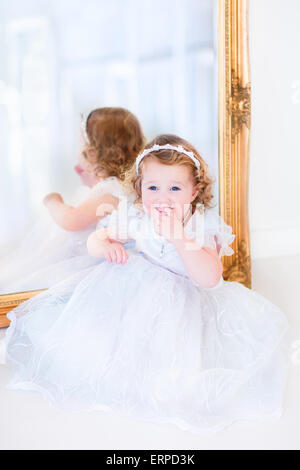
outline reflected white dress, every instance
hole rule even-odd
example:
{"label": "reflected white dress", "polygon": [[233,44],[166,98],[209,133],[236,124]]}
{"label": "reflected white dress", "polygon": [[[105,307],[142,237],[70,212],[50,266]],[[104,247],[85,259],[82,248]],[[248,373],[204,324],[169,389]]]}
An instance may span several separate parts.
{"label": "reflected white dress", "polygon": [[[87,251],[86,244],[88,236],[97,228],[97,221],[87,228],[76,232],[68,231],[58,226],[51,217],[46,209],[31,229],[17,249],[0,259],[0,294],[47,288],[55,283],[60,281],[79,271],[99,262],[90,256]],[[117,177],[109,177],[90,188],[82,186],[75,196],[75,205],[79,204],[90,198],[97,198],[106,193],[110,193],[119,198],[123,195],[122,187]],[[108,215],[98,222],[99,226],[107,224]]]}
{"label": "reflected white dress", "polygon": [[[290,326],[283,312],[260,294],[236,282],[229,282],[222,280],[214,288],[201,288],[190,280],[173,245],[161,237],[152,238],[153,230],[150,218],[131,206],[128,215],[128,233],[136,242],[136,252],[131,251],[126,265],[111,264],[106,261],[88,270],[86,276],[72,277],[24,303],[8,314],[11,324],[7,331],[7,361],[15,364],[15,374],[7,388],[14,390],[32,390],[40,393],[54,405],[65,410],[107,410],[158,423],[172,423],[185,430],[206,435],[213,434],[239,419],[260,420],[277,419],[281,416],[289,364]],[[233,251],[229,246],[234,238],[232,230],[213,210],[205,213],[204,246],[213,248],[221,246],[219,255],[231,255]],[[197,210],[186,224],[186,233],[197,241],[194,223],[198,216]],[[110,224],[114,224],[118,214],[116,210],[111,217]]]}

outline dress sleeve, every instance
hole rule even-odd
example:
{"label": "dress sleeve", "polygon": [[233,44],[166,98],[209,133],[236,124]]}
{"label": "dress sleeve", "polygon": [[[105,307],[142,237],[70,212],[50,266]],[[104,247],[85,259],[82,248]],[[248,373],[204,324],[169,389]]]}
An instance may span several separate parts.
{"label": "dress sleeve", "polygon": [[[118,239],[131,239],[135,240],[139,237],[141,226],[142,213],[134,206],[132,202],[128,202],[128,200],[126,197],[122,197],[118,206],[118,208],[111,213],[108,220],[107,227],[112,229],[112,234]],[[100,221],[97,228],[103,227]]]}
{"label": "dress sleeve", "polygon": [[93,187],[90,191],[89,197],[94,198],[98,198],[107,193],[109,193],[113,195],[113,196],[120,197],[123,193],[121,184],[116,177],[109,177],[101,181],[94,186]]}
{"label": "dress sleeve", "polygon": [[215,211],[211,209],[206,212],[204,222],[204,246],[213,249],[217,249],[220,258],[225,255],[228,256],[232,255],[234,251],[230,246],[234,240],[235,236],[232,232],[232,227],[226,224],[222,217]]}
{"label": "dress sleeve", "polygon": [[[89,198],[95,198],[97,199],[103,195],[108,193],[120,199],[123,197],[123,189],[119,180],[115,177],[109,177],[104,180],[96,184],[90,191]],[[100,218],[96,226],[97,230],[108,227],[109,221],[112,214],[108,214]]]}

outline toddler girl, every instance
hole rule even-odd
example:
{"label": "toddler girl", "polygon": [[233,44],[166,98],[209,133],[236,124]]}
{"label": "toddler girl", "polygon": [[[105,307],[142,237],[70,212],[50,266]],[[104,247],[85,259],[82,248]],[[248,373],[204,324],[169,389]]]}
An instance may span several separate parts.
{"label": "toddler girl", "polygon": [[[7,359],[15,364],[16,372],[8,388],[37,391],[58,407],[71,410],[109,410],[158,423],[173,423],[183,429],[206,435],[214,433],[239,419],[259,420],[280,418],[282,410],[288,367],[289,323],[280,309],[258,293],[238,283],[223,281],[221,257],[234,253],[230,246],[234,238],[231,229],[211,207],[212,183],[206,164],[194,147],[184,140],[172,135],[161,135],[147,145],[128,176],[135,194],[134,205],[121,203],[111,216],[108,226],[92,233],[88,240],[89,253],[96,257],[105,257],[107,261],[92,268],[85,277],[68,284],[63,282],[23,304],[8,315],[12,322],[7,334]],[[127,252],[122,244],[131,240],[136,240],[136,251]]]}
{"label": "toddler girl", "polygon": [[140,124],[135,116],[127,110],[122,108],[100,108],[92,111],[84,124],[82,135],[83,147],[79,163],[75,168],[81,179],[89,187],[74,205],[67,205],[60,194],[53,193],[46,196],[44,202],[48,212],[41,217],[14,254],[10,254],[1,262],[0,293],[5,293],[46,288],[76,272],[89,266],[95,264],[96,260],[89,256],[86,250],[86,241],[89,234],[94,231],[98,223],[104,226],[107,222],[107,215],[118,206],[119,200],[123,194],[122,181],[126,172],[132,165],[145,142]]}

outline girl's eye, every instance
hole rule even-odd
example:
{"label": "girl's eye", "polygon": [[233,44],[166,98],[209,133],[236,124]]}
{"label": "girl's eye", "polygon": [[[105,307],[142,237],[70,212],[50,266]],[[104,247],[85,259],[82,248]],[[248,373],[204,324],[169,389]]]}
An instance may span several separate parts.
{"label": "girl's eye", "polygon": [[176,186],[172,186],[171,190],[174,191],[178,191],[182,188],[180,188]]}
{"label": "girl's eye", "polygon": [[157,187],[153,185],[148,188],[148,189],[152,191],[156,191],[157,189]]}

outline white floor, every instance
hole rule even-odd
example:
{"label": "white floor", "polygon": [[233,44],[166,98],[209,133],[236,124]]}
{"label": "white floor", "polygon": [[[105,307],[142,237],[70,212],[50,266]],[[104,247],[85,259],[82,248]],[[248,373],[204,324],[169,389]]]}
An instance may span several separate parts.
{"label": "white floor", "polygon": [[[171,425],[155,425],[124,418],[111,413],[98,412],[73,414],[59,411],[51,407],[37,393],[9,392],[5,388],[11,373],[10,366],[0,364],[0,449],[138,449],[184,449],[188,450],[201,449],[300,449],[300,306],[299,277],[300,255],[281,258],[252,260],[253,288],[281,307],[293,326],[293,343],[291,351],[291,370],[287,388],[284,411],[280,420],[272,423],[258,423],[240,422],[234,424],[224,431],[210,438],[204,438],[188,432],[184,432]],[[4,335],[3,328],[0,335]]]}

